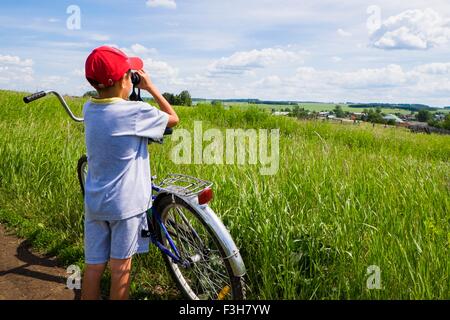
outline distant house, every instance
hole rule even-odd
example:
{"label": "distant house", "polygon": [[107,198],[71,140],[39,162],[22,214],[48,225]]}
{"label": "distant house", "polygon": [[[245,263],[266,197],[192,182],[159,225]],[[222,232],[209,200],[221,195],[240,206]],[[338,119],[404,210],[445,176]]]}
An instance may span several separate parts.
{"label": "distant house", "polygon": [[351,119],[354,120],[362,120],[366,115],[366,113],[360,112],[355,112],[351,113]]}
{"label": "distant house", "polygon": [[405,114],[407,115],[403,115],[401,116],[402,120],[407,121],[415,121],[416,117],[416,115],[414,114]]}
{"label": "distant house", "polygon": [[392,121],[390,120],[396,121],[394,122],[400,124],[404,123],[404,121],[395,115],[391,114],[388,114],[382,118],[387,121]]}
{"label": "distant house", "polygon": [[279,116],[288,116],[289,114],[289,112],[286,112],[276,111],[272,113],[272,115]]}

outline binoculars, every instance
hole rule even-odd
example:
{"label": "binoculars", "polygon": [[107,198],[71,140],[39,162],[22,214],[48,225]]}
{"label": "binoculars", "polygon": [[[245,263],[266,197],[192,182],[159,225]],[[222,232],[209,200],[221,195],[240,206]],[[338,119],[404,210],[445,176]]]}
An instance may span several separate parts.
{"label": "binoculars", "polygon": [[138,73],[132,72],[131,75],[131,80],[133,85],[136,86],[139,84],[141,79]]}
{"label": "binoculars", "polygon": [[133,86],[133,90],[129,98],[130,101],[143,101],[143,100],[140,95],[140,90],[141,89],[137,88],[137,94],[136,92],[136,88],[139,83],[140,83],[141,79],[141,78],[138,73],[133,72],[132,74],[131,72],[131,79]]}

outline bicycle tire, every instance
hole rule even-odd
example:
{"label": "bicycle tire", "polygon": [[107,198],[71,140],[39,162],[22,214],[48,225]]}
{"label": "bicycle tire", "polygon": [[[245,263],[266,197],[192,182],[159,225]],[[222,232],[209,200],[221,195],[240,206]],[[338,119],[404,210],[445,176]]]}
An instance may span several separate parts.
{"label": "bicycle tire", "polygon": [[[174,195],[168,194],[160,199],[156,204],[156,209],[160,214],[161,220],[165,227],[169,230],[167,223],[169,211],[172,207],[177,206],[184,208],[195,218],[200,222],[214,242],[214,244],[220,253],[220,258],[225,267],[228,281],[223,288],[229,284],[231,295],[225,297],[234,300],[241,300],[245,299],[246,292],[246,288],[244,276],[234,276],[231,265],[228,259],[226,259],[225,252],[220,243],[215,236],[211,228],[201,217],[196,210],[182,199]],[[169,256],[163,253],[163,258],[171,276],[184,296],[192,300],[200,299],[199,292],[194,292],[182,273],[182,267],[173,262]],[[220,298],[221,291],[217,290],[214,292],[202,293],[202,300],[215,300]],[[154,225],[157,229],[156,232],[159,239],[164,245],[168,246],[168,242],[154,216]],[[180,248],[179,243],[176,243],[179,250]],[[176,241],[172,235],[172,240]],[[205,293],[209,297],[205,298]]]}
{"label": "bicycle tire", "polygon": [[87,170],[87,157],[86,155],[82,155],[79,159],[77,165],[77,173],[80,186],[83,197],[84,197],[85,193],[85,189],[84,187],[86,179]]}

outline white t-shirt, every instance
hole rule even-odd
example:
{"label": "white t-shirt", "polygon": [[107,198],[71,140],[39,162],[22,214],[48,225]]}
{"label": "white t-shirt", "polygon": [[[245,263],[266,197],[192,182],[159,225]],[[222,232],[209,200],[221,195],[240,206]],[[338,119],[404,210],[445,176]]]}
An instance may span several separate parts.
{"label": "white t-shirt", "polygon": [[110,99],[93,99],[84,104],[83,111],[88,162],[88,171],[85,186],[85,214],[87,220],[121,220],[137,215],[151,208],[151,176],[148,149],[148,138],[162,138],[169,119],[168,114],[144,102],[128,101],[118,98]]}

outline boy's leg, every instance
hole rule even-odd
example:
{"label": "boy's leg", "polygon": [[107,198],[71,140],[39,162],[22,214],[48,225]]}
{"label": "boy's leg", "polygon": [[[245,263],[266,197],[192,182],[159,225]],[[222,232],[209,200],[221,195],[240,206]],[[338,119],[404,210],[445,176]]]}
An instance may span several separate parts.
{"label": "boy's leg", "polygon": [[82,284],[82,299],[90,300],[95,299],[100,299],[100,283],[102,275],[106,267],[110,252],[110,232],[109,223],[106,221],[85,219],[85,237],[84,241],[85,245],[85,260],[86,266],[83,277]]}
{"label": "boy's leg", "polygon": [[134,254],[139,253],[148,252],[149,244],[149,238],[143,238],[141,234],[141,230],[148,230],[146,212],[123,220],[113,221],[110,222],[111,230],[111,253],[110,257],[111,277],[111,288],[110,295],[111,299],[128,299],[129,293],[132,258]]}
{"label": "boy's leg", "polygon": [[124,259],[116,259],[110,258],[111,275],[111,279],[110,300],[127,300],[129,296],[130,280],[131,270],[131,266],[132,258]]}
{"label": "boy's leg", "polygon": [[81,300],[96,300],[100,299],[100,284],[101,278],[107,264],[87,264],[83,277],[82,283],[82,287]]}

